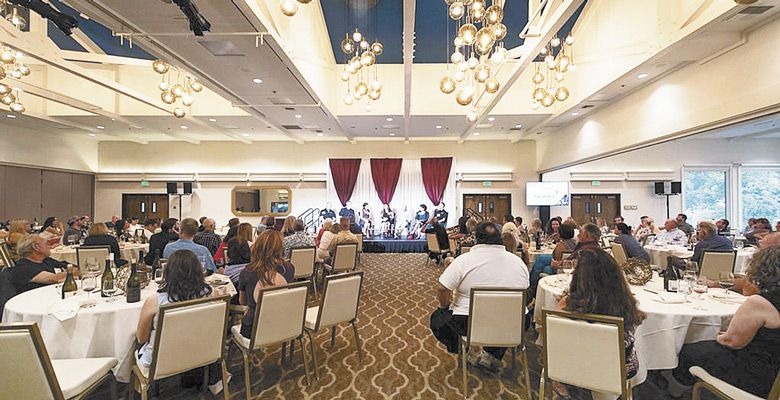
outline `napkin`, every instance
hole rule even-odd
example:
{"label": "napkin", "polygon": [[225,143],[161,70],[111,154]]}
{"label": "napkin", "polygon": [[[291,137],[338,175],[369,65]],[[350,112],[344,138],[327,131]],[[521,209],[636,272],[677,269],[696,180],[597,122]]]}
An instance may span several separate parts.
{"label": "napkin", "polygon": [[60,300],[51,305],[49,313],[61,322],[63,322],[76,316],[77,313],[81,305],[77,299],[73,298],[68,299]]}
{"label": "napkin", "polygon": [[661,302],[667,304],[676,304],[685,302],[685,297],[683,294],[666,292],[658,292],[658,296]]}

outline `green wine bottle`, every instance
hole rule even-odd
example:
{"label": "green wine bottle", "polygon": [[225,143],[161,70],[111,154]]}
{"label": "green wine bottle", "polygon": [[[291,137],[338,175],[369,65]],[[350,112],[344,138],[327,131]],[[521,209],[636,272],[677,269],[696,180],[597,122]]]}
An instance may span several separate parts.
{"label": "green wine bottle", "polygon": [[107,285],[107,282],[114,282],[114,275],[112,269],[113,257],[108,258],[105,263],[105,268],[101,278],[101,297],[112,297],[104,292],[104,288],[113,286],[111,285]]}
{"label": "green wine bottle", "polygon": [[74,268],[75,268],[72,264],[68,264],[67,270],[67,274],[62,288],[62,299],[69,297],[75,296],[78,289],[74,276]]}
{"label": "green wine bottle", "polygon": [[131,271],[130,275],[126,284],[126,299],[127,303],[132,303],[139,302],[140,300],[141,283],[138,274],[137,269],[137,265],[134,261],[131,265]]}

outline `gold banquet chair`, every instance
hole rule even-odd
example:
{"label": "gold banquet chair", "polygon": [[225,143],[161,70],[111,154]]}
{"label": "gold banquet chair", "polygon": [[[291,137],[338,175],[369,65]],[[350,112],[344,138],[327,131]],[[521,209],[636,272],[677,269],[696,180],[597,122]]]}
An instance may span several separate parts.
{"label": "gold banquet chair", "polygon": [[701,258],[700,275],[705,277],[710,280],[717,281],[721,272],[734,272],[734,268],[736,262],[737,250],[732,251],[723,252],[709,251],[704,251]]}
{"label": "gold banquet chair", "polygon": [[525,349],[523,345],[525,326],[525,317],[527,290],[521,289],[481,287],[471,289],[470,295],[469,320],[467,335],[459,338],[458,357],[458,365],[462,370],[463,395],[468,399],[468,385],[467,356],[472,345],[487,347],[503,347],[511,349],[511,366],[515,370],[517,348],[521,347],[521,362],[523,366],[527,397],[531,400],[530,372]]}
{"label": "gold banquet chair", "polygon": [[133,365],[129,388],[128,399],[132,400],[134,392],[134,381],[138,379],[142,399],[147,400],[149,388],[153,382],[197,368],[204,367],[204,389],[208,383],[208,365],[217,362],[221,363],[224,400],[229,400],[227,381],[228,377],[225,360],[225,339],[227,328],[229,295],[219,297],[210,297],[171,303],[160,306],[157,318],[152,361],[148,370],[137,364]]}
{"label": "gold banquet chair", "polygon": [[624,247],[621,243],[616,243],[612,242],[611,245],[612,255],[616,262],[617,262],[618,266],[622,266],[628,259],[628,257]]}
{"label": "gold banquet chair", "polygon": [[[761,398],[729,384],[711,375],[705,370],[698,366],[693,366],[688,370],[698,380],[694,385],[693,392],[693,400],[699,400],[701,397],[701,390],[706,389],[721,399],[726,400],[765,400]],[[776,377],[767,399],[773,400],[780,399],[780,372]]]}
{"label": "gold banquet chair", "polygon": [[316,272],[315,268],[316,258],[316,246],[307,246],[305,247],[293,248],[291,252],[290,261],[295,268],[293,280],[305,278],[311,281],[315,297],[317,297],[316,278]]}
{"label": "gold banquet chair", "polygon": [[[425,233],[429,253],[439,255],[437,265],[441,265],[445,256],[450,252],[450,250],[442,249],[439,244],[436,234],[432,233]],[[431,258],[429,256],[426,261],[426,265],[430,262]]]}
{"label": "gold banquet chair", "polygon": [[114,358],[96,358],[51,360],[49,356],[36,323],[9,323],[0,325],[0,347],[3,353],[0,364],[0,397],[7,399],[82,399],[108,379],[111,384],[111,399],[116,399],[116,384],[111,369],[119,362]]}
{"label": "gold banquet chair", "polygon": [[356,266],[357,252],[358,243],[344,243],[336,245],[335,247],[332,265],[324,264],[325,272],[335,274],[355,270]]}
{"label": "gold banquet chair", "polygon": [[632,398],[630,383],[627,378],[625,350],[625,334],[623,318],[592,314],[584,314],[544,309],[542,313],[542,341],[544,362],[540,385],[540,399],[546,398],[551,385],[551,380],[591,390],[599,393],[599,398],[606,396],[627,400]]}

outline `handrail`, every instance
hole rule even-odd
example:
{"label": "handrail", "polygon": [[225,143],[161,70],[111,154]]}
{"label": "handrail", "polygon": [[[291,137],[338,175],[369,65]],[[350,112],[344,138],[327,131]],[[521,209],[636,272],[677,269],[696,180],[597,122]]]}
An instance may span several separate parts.
{"label": "handrail", "polygon": [[469,217],[473,217],[474,218],[478,220],[476,221],[481,221],[485,219],[482,215],[473,209],[471,208],[466,208],[465,210]]}
{"label": "handrail", "polygon": [[307,232],[311,228],[315,233],[318,228],[319,220],[320,208],[309,208],[299,215],[298,219],[304,222]]}

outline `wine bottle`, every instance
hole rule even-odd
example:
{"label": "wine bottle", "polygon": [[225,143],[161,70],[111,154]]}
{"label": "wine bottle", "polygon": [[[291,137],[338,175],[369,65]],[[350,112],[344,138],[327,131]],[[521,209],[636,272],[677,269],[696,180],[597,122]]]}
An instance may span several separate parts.
{"label": "wine bottle", "polygon": [[68,264],[67,269],[67,274],[64,282],[62,288],[62,299],[69,297],[75,296],[78,288],[74,276],[74,271],[75,267],[71,264]]}
{"label": "wine bottle", "polygon": [[541,249],[541,235],[537,233],[535,236],[535,247],[537,251]]}
{"label": "wine bottle", "polygon": [[110,268],[115,277],[116,276],[117,270],[117,268],[115,262],[115,257],[114,253],[109,253],[109,257],[108,261],[110,265]]}
{"label": "wine bottle", "polygon": [[111,297],[105,293],[103,289],[111,286],[106,284],[106,282],[114,282],[114,274],[112,269],[113,263],[113,254],[110,254],[108,260],[106,260],[105,265],[104,271],[101,278],[101,297]]}
{"label": "wine bottle", "polygon": [[144,287],[148,285],[149,277],[149,272],[150,268],[146,265],[145,260],[145,255],[142,249],[139,253],[137,272],[138,272],[139,280],[142,286]]}
{"label": "wine bottle", "polygon": [[673,292],[676,293],[678,288],[678,283],[679,278],[677,268],[673,265],[668,265],[666,271],[664,275],[664,289],[669,292]]}
{"label": "wine bottle", "polygon": [[137,265],[135,262],[131,264],[131,272],[126,284],[126,299],[127,303],[134,303],[140,301],[140,297],[141,285],[137,270]]}
{"label": "wine bottle", "polygon": [[152,276],[155,276],[156,271],[161,268],[160,253],[160,249],[155,249],[155,255],[154,260],[152,266]]}

